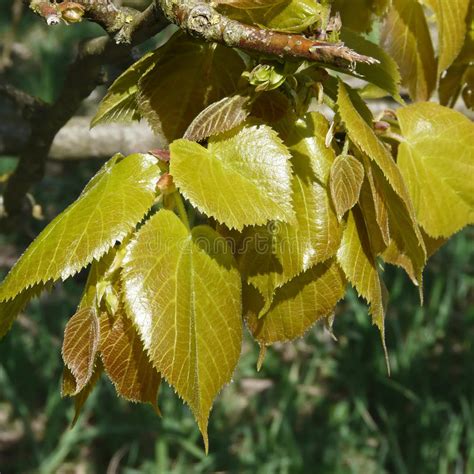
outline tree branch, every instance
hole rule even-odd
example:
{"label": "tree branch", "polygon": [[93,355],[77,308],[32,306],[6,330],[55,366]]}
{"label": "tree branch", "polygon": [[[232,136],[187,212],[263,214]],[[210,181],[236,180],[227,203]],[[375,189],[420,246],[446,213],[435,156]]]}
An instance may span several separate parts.
{"label": "tree branch", "polygon": [[299,58],[322,63],[328,65],[345,68],[351,67],[358,62],[373,64],[379,62],[373,58],[361,55],[347,47],[342,43],[332,43],[320,41],[300,35],[280,33],[243,24],[237,21],[232,20],[221,14],[210,4],[201,0],[156,0],[168,20],[194,36],[207,41],[221,43],[230,47],[234,47],[289,59]]}
{"label": "tree branch", "polygon": [[[112,34],[116,37],[119,33],[121,41],[117,44],[117,38],[103,37],[93,39],[82,44],[76,59],[67,72],[63,88],[58,98],[51,106],[33,107],[30,111],[31,134],[23,152],[19,156],[19,164],[8,180],[4,193],[4,205],[6,213],[10,216],[21,213],[25,201],[25,197],[32,185],[41,180],[44,174],[45,162],[55,135],[73,115],[83,101],[104,79],[102,72],[102,65],[121,61],[129,56],[133,45],[138,44],[155,34],[169,24],[166,18],[152,5],[142,13],[136,11],[131,21],[127,20],[126,26],[117,30],[113,28]],[[48,20],[48,10],[43,3],[40,10],[42,15]],[[39,7],[35,6],[37,12]]]}

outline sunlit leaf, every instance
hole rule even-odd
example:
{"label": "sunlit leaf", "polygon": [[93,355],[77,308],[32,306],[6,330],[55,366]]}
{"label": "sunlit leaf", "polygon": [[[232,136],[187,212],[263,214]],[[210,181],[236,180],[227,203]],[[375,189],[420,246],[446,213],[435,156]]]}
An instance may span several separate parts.
{"label": "sunlit leaf", "polygon": [[270,220],[293,221],[294,214],[291,204],[291,177],[290,154],[278,136],[270,127],[263,125],[252,125],[232,131],[211,140],[207,149],[198,144],[185,140],[177,140],[170,145],[171,157],[170,171],[179,190],[199,210],[232,228],[241,229],[246,225],[254,225],[263,224]]}
{"label": "sunlit leaf", "polygon": [[334,162],[331,169],[330,180],[330,186],[331,196],[339,219],[358,202],[361,189],[364,179],[364,168],[360,161],[349,155],[340,155]]}
{"label": "sunlit leaf", "polygon": [[99,343],[99,322],[95,308],[84,308],[78,310],[74,316],[67,323],[64,333],[64,337],[62,349],[62,355],[65,364],[74,378],[75,382],[75,391],[70,395],[75,395],[81,391],[89,381],[92,375],[94,367],[95,359]]}
{"label": "sunlit leaf", "polygon": [[177,138],[181,138],[190,124],[197,115],[209,105],[235,93],[237,89],[237,83],[244,69],[244,62],[235,50],[218,45],[206,43],[193,39],[189,36],[178,33],[159,51],[157,63],[139,82],[139,89],[138,100],[140,112],[148,121],[156,132],[163,135],[170,141]]}
{"label": "sunlit leaf", "polygon": [[396,239],[399,250],[410,258],[416,271],[421,286],[421,275],[426,259],[426,254],[423,239],[416,220],[414,208],[403,177],[391,154],[382,142],[378,139],[373,130],[363,119],[354,108],[344,85],[340,82],[338,101],[338,109],[342,119],[346,126],[349,136],[361,151],[371,159],[372,163],[368,167],[371,171],[365,171],[373,176],[376,184],[372,191],[379,193],[388,213],[391,238]]}
{"label": "sunlit leaf", "polygon": [[264,303],[260,294],[250,285],[244,287],[243,299],[244,303],[244,313],[247,325],[255,338],[261,345],[268,345],[277,342],[290,341],[300,337],[320,319],[331,314],[338,301],[343,297],[346,283],[344,276],[338,266],[331,260],[325,263],[319,264],[295,278],[277,290],[272,304],[268,312],[262,318],[258,318]]}
{"label": "sunlit leaf", "polygon": [[403,84],[407,86],[413,99],[419,101],[428,100],[434,90],[436,83],[437,69],[431,37],[422,6],[415,0],[393,0],[382,31],[382,43],[384,48],[398,64],[401,73]]}
{"label": "sunlit leaf", "polygon": [[348,280],[355,288],[360,296],[362,296],[370,305],[370,311],[374,323],[379,329],[384,339],[384,303],[382,293],[382,286],[375,259],[371,247],[366,227],[359,209],[356,208],[348,213],[346,228],[344,232],[340,249],[338,250],[337,259]]}
{"label": "sunlit leaf", "polygon": [[[266,8],[247,8],[243,9],[229,8],[224,11],[233,18],[248,24],[256,24],[272,30],[283,31],[294,33],[302,32],[320,19],[320,12],[321,6],[316,2],[312,0],[284,0],[286,1],[271,2],[275,4]],[[258,3],[263,0],[257,0]]]}
{"label": "sunlit leaf", "polygon": [[100,344],[99,348],[105,371],[117,390],[117,393],[128,400],[136,402],[150,403],[158,413],[157,397],[161,379],[160,375],[150,361],[144,349],[143,344],[131,320],[127,318],[121,308],[114,318],[104,313],[100,319]]}
{"label": "sunlit leaf", "polygon": [[242,337],[240,277],[236,270],[226,269],[194,243],[191,234],[171,211],[161,210],[144,225],[129,246],[124,262],[122,281],[127,311],[137,328],[152,362],[164,377],[190,406],[196,418],[207,448],[207,426],[209,413],[215,396],[231,378],[240,354]]}
{"label": "sunlit leaf", "polygon": [[448,237],[467,225],[474,222],[474,126],[470,120],[458,112],[433,103],[425,103],[408,106],[399,110],[397,114],[404,139],[399,148],[398,164],[407,184],[416,210],[417,218],[427,233],[433,237]]}
{"label": "sunlit leaf", "polygon": [[[245,230],[240,251],[240,269],[247,281],[256,287],[264,297],[266,305],[261,311],[266,312],[273,298],[274,291],[297,275],[318,263],[327,260],[336,254],[342,234],[329,194],[329,186],[320,182],[313,170],[326,167],[325,156],[319,154],[314,147],[310,155],[300,153],[304,148],[300,145],[299,152],[293,151],[292,163],[294,172],[292,185],[293,205],[297,219],[294,223],[273,222],[265,227],[249,228]],[[305,127],[311,122],[311,116],[294,125],[298,129],[291,132],[300,138],[304,136]],[[314,143],[317,139],[314,135],[306,138]],[[288,140],[295,146],[297,138]],[[323,143],[324,137],[320,136],[319,140]]]}
{"label": "sunlit leaf", "polygon": [[212,104],[202,111],[192,122],[184,134],[183,138],[194,141],[200,141],[213,135],[225,132],[241,124],[247,118],[250,113],[250,106],[249,108],[250,99],[248,96],[237,95],[229,97],[226,97]]}
{"label": "sunlit leaf", "polygon": [[77,200],[51,222],[34,241],[14,266],[0,287],[0,301],[8,300],[24,290],[38,283],[70,277],[87,265],[94,259],[98,259],[108,251],[117,241],[121,241],[142,218],[152,205],[155,197],[155,186],[160,174],[155,158],[150,155],[134,154],[125,158],[115,157],[99,171],[86,187]]}
{"label": "sunlit leaf", "polygon": [[433,10],[436,15],[439,28],[439,47],[438,70],[439,74],[449,68],[459,54],[463,46],[466,33],[466,18],[469,8],[472,8],[471,0],[424,0]]}

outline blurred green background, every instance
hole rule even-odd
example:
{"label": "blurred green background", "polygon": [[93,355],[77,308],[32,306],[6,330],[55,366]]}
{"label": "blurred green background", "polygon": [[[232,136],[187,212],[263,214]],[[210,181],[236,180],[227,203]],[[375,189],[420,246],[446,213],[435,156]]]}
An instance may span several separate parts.
{"label": "blurred green background", "polygon": [[[425,306],[420,308],[417,291],[402,272],[387,266],[385,280],[391,294],[387,323],[387,339],[393,375],[388,377],[377,330],[371,325],[366,306],[350,291],[345,301],[339,305],[333,330],[339,341],[335,342],[321,324],[315,327],[303,340],[270,349],[262,371],[256,372],[257,347],[247,338],[235,379],[218,398],[210,419],[210,454],[205,457],[199,432],[189,411],[167,386],[161,387],[160,404],[164,418],[157,418],[150,407],[133,405],[117,399],[110,382],[102,381],[89,400],[75,428],[69,429],[74,412],[73,401],[60,398],[61,359],[60,346],[65,323],[75,310],[85,278],[83,273],[32,303],[0,345],[0,473],[200,473],[217,472],[268,473],[420,473],[474,473],[474,273],[473,228],[459,234],[431,259],[425,274]],[[13,32],[10,0],[0,0],[0,55],[5,50],[6,38],[12,39],[11,64],[0,72],[0,81],[9,82],[46,100],[52,100],[61,84],[63,72],[79,38],[98,35],[99,29],[88,24],[49,29],[25,10]],[[0,236],[0,277],[6,271],[43,226],[77,196],[88,179],[102,164],[98,162],[50,163],[46,178],[32,191],[36,200],[43,205],[46,221],[33,221],[20,231]],[[16,159],[0,157],[0,176],[12,170]]]}

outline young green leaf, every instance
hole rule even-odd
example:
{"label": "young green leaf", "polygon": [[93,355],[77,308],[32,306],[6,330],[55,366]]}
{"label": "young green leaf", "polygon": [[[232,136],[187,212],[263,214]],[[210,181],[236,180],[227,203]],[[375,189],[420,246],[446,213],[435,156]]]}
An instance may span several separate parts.
{"label": "young green leaf", "polygon": [[67,323],[64,333],[64,337],[62,349],[62,355],[65,364],[74,378],[75,386],[75,391],[70,395],[76,395],[86,386],[92,375],[99,342],[99,320],[94,308],[84,308],[78,310],[74,316]]}
{"label": "young green leaf", "polygon": [[364,179],[364,168],[360,161],[349,155],[341,155],[336,158],[331,168],[330,181],[330,186],[331,196],[339,219],[341,220],[345,213],[353,207],[358,202],[360,193]]}
{"label": "young green leaf", "polygon": [[262,314],[267,310],[272,301],[275,290],[297,275],[313,266],[334,256],[339,246],[342,233],[329,194],[328,186],[320,183],[313,170],[317,161],[324,158],[316,153],[310,156],[294,153],[292,160],[294,172],[292,187],[293,193],[293,206],[296,216],[295,223],[272,222],[267,227],[249,228],[245,230],[240,251],[241,257],[239,261],[241,271],[247,281],[256,287],[264,297],[266,304],[262,310]]}
{"label": "young green leaf", "polygon": [[337,260],[344,272],[348,280],[355,288],[360,296],[362,296],[370,305],[370,311],[374,323],[378,328],[384,341],[384,302],[382,292],[382,285],[378,271],[376,261],[371,248],[369,238],[365,224],[359,209],[355,208],[349,212],[347,220],[346,228],[343,234],[342,243],[337,255]]}
{"label": "young green leaf", "polygon": [[398,163],[415,206],[417,218],[427,233],[433,237],[448,237],[467,225],[474,222],[474,187],[473,183],[474,169],[474,126],[470,120],[458,112],[433,103],[425,103],[408,106],[399,110],[397,114],[404,139],[399,148]]}
{"label": "young green leaf", "polygon": [[429,99],[436,85],[437,68],[430,33],[422,7],[417,0],[393,0],[389,13],[385,21],[382,33],[382,44],[384,48],[395,60],[399,66],[403,82],[408,88],[413,100],[421,101]]}
{"label": "young green leaf", "polygon": [[30,300],[38,296],[43,290],[45,286],[44,284],[37,284],[30,288],[24,290],[18,294],[12,299],[8,301],[4,301],[0,302],[0,339],[4,337],[9,331],[18,314],[23,310]]}
{"label": "young green leaf", "polygon": [[466,17],[470,8],[472,8],[471,0],[424,0],[424,2],[430,6],[435,13],[437,18],[439,33],[439,48],[440,52],[438,60],[438,75],[450,67],[459,54],[463,46],[466,33]]}
{"label": "young green leaf", "polygon": [[140,118],[137,101],[138,83],[141,77],[153,67],[157,60],[157,51],[144,55],[141,59],[136,62],[117,78],[110,87],[106,95],[102,100],[94,117],[91,122],[91,128],[101,123],[116,122],[129,122]]}
{"label": "young green leaf", "polygon": [[236,270],[226,269],[194,243],[192,236],[174,213],[162,209],[144,225],[130,244],[123,265],[122,281],[127,312],[136,326],[151,360],[156,368],[190,406],[195,416],[207,447],[208,443],[207,432],[208,417],[214,398],[224,385],[230,381],[241,351],[242,335],[240,276]]}
{"label": "young green leaf", "polygon": [[364,79],[370,83],[375,85],[384,90],[399,102],[404,103],[400,96],[399,89],[401,78],[397,64],[392,57],[376,44],[353,32],[347,29],[343,28],[341,32],[341,39],[347,46],[361,54],[377,59],[379,62],[375,64],[367,64],[361,63],[357,65],[357,74],[362,75]]}
{"label": "young green leaf", "polygon": [[113,319],[105,313],[100,316],[100,343],[99,348],[105,371],[115,387],[119,395],[131,401],[136,402],[150,403],[158,413],[157,397],[161,379],[160,375],[149,360],[137,331],[132,322],[125,314],[123,308],[119,308],[118,312]]}
{"label": "young green leaf", "polygon": [[198,144],[185,140],[177,140],[170,145],[171,156],[170,171],[177,186],[184,196],[199,210],[232,228],[241,229],[246,225],[257,225],[266,223],[270,220],[294,221],[294,212],[291,205],[291,177],[290,154],[274,130],[264,125],[250,125],[227,133],[212,139],[207,149]]}
{"label": "young green leaf", "polygon": [[255,339],[262,345],[268,345],[278,342],[290,341],[300,337],[320,319],[331,314],[338,301],[344,296],[346,281],[339,267],[332,259],[314,267],[293,279],[277,291],[270,309],[262,318],[258,317],[264,304],[262,297],[252,286],[248,285],[244,287],[243,299],[244,303],[244,315],[248,326]]}
{"label": "young green leaf", "polygon": [[185,139],[198,142],[211,136],[228,131],[236,127],[246,120],[250,112],[250,97],[241,95],[235,95],[230,97],[226,97],[210,105],[199,114],[192,122],[186,131],[183,137]]}
{"label": "young green leaf", "polygon": [[372,128],[366,123],[353,106],[345,86],[340,82],[338,100],[338,109],[342,119],[346,126],[349,136],[359,149],[373,161],[368,166],[372,170],[365,173],[376,175],[377,191],[381,193],[389,215],[389,224],[392,236],[397,240],[397,245],[401,253],[405,253],[411,260],[415,269],[421,287],[421,275],[426,259],[426,253],[422,236],[417,222],[413,205],[402,175],[390,152],[378,138]]}
{"label": "young green leaf", "polygon": [[[267,4],[274,3],[265,8],[243,9],[226,9],[225,12],[233,18],[248,24],[262,25],[268,29],[293,33],[298,33],[303,31],[315,23],[320,19],[320,12],[321,6],[316,2],[312,0],[294,0],[276,1],[270,2],[265,0]],[[258,3],[262,3],[262,0],[258,0]]]}
{"label": "young green leaf", "polygon": [[139,82],[139,89],[138,100],[140,112],[148,121],[156,132],[162,134],[170,141],[181,137],[196,116],[209,105],[235,93],[237,89],[237,83],[245,67],[243,60],[235,50],[218,45],[205,43],[193,39],[186,35],[178,33],[159,51],[157,63]]}
{"label": "young green leaf", "polygon": [[117,241],[121,241],[142,218],[152,205],[155,198],[155,186],[160,174],[155,158],[150,155],[134,154],[122,159],[115,157],[99,171],[86,187],[77,200],[51,222],[28,248],[10,272],[0,287],[0,301],[9,300],[26,289],[41,282],[68,278],[86,266],[94,259],[98,259],[108,251]]}

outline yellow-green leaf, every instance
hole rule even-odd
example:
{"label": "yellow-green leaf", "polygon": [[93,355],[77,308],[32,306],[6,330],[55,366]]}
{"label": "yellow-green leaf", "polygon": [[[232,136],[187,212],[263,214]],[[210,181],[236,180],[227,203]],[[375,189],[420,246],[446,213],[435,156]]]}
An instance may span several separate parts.
{"label": "yellow-green leaf", "polygon": [[0,302],[0,339],[4,337],[7,334],[18,315],[25,307],[31,299],[39,295],[44,288],[44,284],[39,284],[24,290],[9,301],[4,301]]}
{"label": "yellow-green leaf", "polygon": [[384,90],[391,95],[398,101],[403,103],[399,93],[399,87],[401,79],[397,64],[392,57],[376,44],[366,39],[362,36],[347,29],[343,28],[341,32],[341,39],[347,46],[361,54],[377,59],[379,62],[375,64],[358,63],[356,70],[357,74],[361,75],[367,81]]}
{"label": "yellow-green leaf", "polygon": [[363,119],[354,107],[344,85],[340,82],[338,100],[338,110],[345,125],[350,138],[362,152],[373,161],[366,167],[371,169],[365,173],[375,177],[377,193],[381,193],[383,201],[388,211],[390,231],[396,239],[399,250],[404,253],[411,259],[420,283],[422,270],[426,261],[426,254],[423,239],[416,218],[414,208],[403,177],[391,154],[385,146],[378,138],[373,130]]}
{"label": "yellow-green leaf", "polygon": [[409,106],[399,110],[397,114],[404,139],[399,148],[398,163],[415,206],[417,218],[427,233],[433,237],[448,237],[467,225],[474,222],[474,126],[470,120],[458,112],[433,103],[424,103]]}
{"label": "yellow-green leaf", "polygon": [[105,371],[115,387],[119,395],[131,401],[136,402],[150,403],[158,413],[157,397],[161,379],[159,372],[153,366],[146,353],[141,340],[131,320],[126,317],[123,308],[120,308],[114,319],[104,313],[100,319],[100,344],[99,348]]}
{"label": "yellow-green leaf", "polygon": [[450,67],[459,54],[463,46],[466,33],[466,18],[469,10],[472,6],[471,0],[424,0],[433,10],[436,14],[439,33],[439,44],[438,75]]}
{"label": "yellow-green leaf", "polygon": [[374,323],[379,329],[384,339],[384,303],[382,293],[382,286],[376,263],[375,257],[371,248],[369,238],[365,224],[359,209],[355,207],[348,215],[346,227],[344,231],[340,249],[338,250],[337,259],[348,280],[355,288],[360,296],[362,296],[370,305],[370,311]]}
{"label": "yellow-green leaf", "polygon": [[332,260],[317,265],[298,276],[277,290],[272,304],[269,310],[262,318],[258,318],[264,303],[262,297],[251,285],[244,287],[243,299],[244,303],[244,313],[247,325],[255,338],[261,345],[268,345],[278,342],[290,341],[300,337],[320,319],[331,314],[338,301],[343,297],[346,283],[344,276],[336,263]]}
{"label": "yellow-green leaf", "polygon": [[352,156],[348,155],[341,155],[336,158],[331,168],[330,181],[330,188],[332,200],[336,209],[337,214],[340,220],[347,211],[351,209],[358,201],[364,179],[364,168],[361,162]]}
{"label": "yellow-green leaf", "polygon": [[0,301],[8,300],[33,285],[51,280],[65,279],[73,275],[87,265],[94,259],[98,259],[108,251],[117,241],[121,241],[142,218],[152,205],[155,198],[155,186],[160,174],[155,158],[150,155],[135,154],[127,157],[115,157],[102,168],[86,187],[77,200],[51,222],[41,233],[25,252],[10,272],[0,287]]}
{"label": "yellow-green leaf", "polygon": [[[280,287],[297,275],[318,263],[326,260],[335,255],[339,246],[342,233],[329,194],[328,186],[320,183],[313,170],[318,161],[325,158],[317,154],[305,155],[295,153],[292,159],[294,173],[292,186],[293,192],[293,206],[297,220],[293,223],[272,222],[267,227],[249,228],[244,231],[241,250],[240,269],[247,281],[256,287],[264,297],[267,304],[261,311],[266,311],[272,300],[276,288]],[[326,163],[322,163],[319,167],[324,167]]]}
{"label": "yellow-green leaf", "polygon": [[235,8],[242,9],[249,9],[268,8],[287,1],[288,0],[216,0],[215,4],[216,3],[220,5],[226,5],[231,6]]}
{"label": "yellow-green leaf", "polygon": [[94,308],[79,309],[76,313],[68,322],[65,329],[62,350],[63,359],[65,364],[74,378],[75,384],[75,391],[70,395],[75,395],[81,391],[88,383],[92,375],[94,368],[95,359],[99,343],[99,320]]}
{"label": "yellow-green leaf", "polygon": [[305,115],[305,116],[294,121],[290,117],[290,123],[284,123],[280,124],[285,128],[282,132],[286,144],[294,157],[304,163],[309,160],[315,179],[324,185],[328,185],[331,167],[336,157],[333,149],[326,146],[325,142],[329,129],[329,124],[326,118],[320,113],[313,112]]}
{"label": "yellow-green leaf", "polygon": [[294,214],[291,204],[291,178],[290,153],[275,132],[270,127],[263,125],[253,125],[234,130],[211,140],[207,149],[196,143],[185,140],[177,140],[170,145],[171,158],[170,171],[177,186],[184,196],[199,210],[232,228],[241,229],[246,225],[256,225],[263,224],[270,220],[293,221]]}
{"label": "yellow-green leaf", "polygon": [[208,443],[207,432],[208,417],[214,398],[224,385],[230,381],[241,351],[242,333],[240,276],[236,270],[223,267],[195,244],[189,231],[171,211],[161,210],[144,225],[130,244],[123,265],[122,281],[127,312],[136,326],[151,360],[156,368],[190,406],[195,416],[207,447]]}
{"label": "yellow-green leaf", "polygon": [[428,100],[436,86],[437,70],[433,47],[429,30],[422,6],[415,0],[393,0],[382,31],[382,45],[398,64],[401,73],[403,84],[408,87],[412,99],[419,101]]}
{"label": "yellow-green leaf", "polygon": [[[260,8],[256,8],[236,9],[228,8],[224,11],[233,18],[248,24],[256,24],[272,30],[281,31],[285,31],[291,33],[298,33],[303,31],[315,23],[320,19],[321,6],[313,0],[286,0],[275,2],[265,2],[275,4]],[[257,0],[260,4],[262,0]]]}
{"label": "yellow-green leaf", "polygon": [[159,52],[156,65],[140,79],[138,101],[140,113],[145,117],[156,132],[163,135],[170,141],[181,137],[195,117],[209,105],[227,96],[233,95],[237,89],[237,83],[245,67],[243,60],[235,50],[214,44],[205,43],[178,32]]}
{"label": "yellow-green leaf", "polygon": [[154,65],[157,59],[156,51],[145,55],[131,66],[115,80],[108,90],[107,94],[102,100],[94,117],[91,122],[91,128],[101,123],[116,122],[128,122],[139,119],[140,115],[138,111],[137,95],[138,89],[138,82],[143,75]]}

